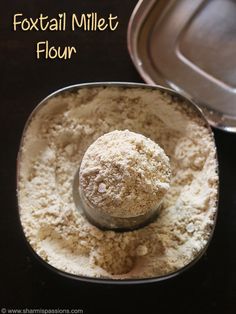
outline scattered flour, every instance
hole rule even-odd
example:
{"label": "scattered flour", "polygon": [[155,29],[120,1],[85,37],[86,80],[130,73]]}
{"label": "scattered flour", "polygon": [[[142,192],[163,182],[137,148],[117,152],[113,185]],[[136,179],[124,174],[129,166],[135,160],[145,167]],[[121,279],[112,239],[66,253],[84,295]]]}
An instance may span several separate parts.
{"label": "scattered flour", "polygon": [[[93,277],[120,279],[129,278],[140,278],[161,276],[181,268],[191,262],[207,244],[213,226],[216,209],[218,180],[216,155],[214,141],[212,134],[200,117],[187,106],[171,97],[156,90],[141,88],[102,87],[80,88],[76,93],[66,93],[50,99],[32,118],[27,128],[21,147],[18,190],[21,221],[26,235],[34,250],[47,262],[57,268],[69,273]],[[116,130],[127,130],[142,134],[161,146],[169,158],[172,175],[169,189],[163,199],[162,210],[157,220],[144,228],[129,232],[102,231],[89,223],[75,208],[72,195],[72,185],[75,174],[88,147],[103,134]],[[106,193],[106,184],[99,186],[100,193]]]}

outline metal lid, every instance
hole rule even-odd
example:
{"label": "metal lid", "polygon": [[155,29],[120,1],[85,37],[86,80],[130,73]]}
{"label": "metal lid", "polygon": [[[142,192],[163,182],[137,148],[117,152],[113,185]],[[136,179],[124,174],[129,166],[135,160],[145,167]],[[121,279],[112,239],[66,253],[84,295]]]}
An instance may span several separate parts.
{"label": "metal lid", "polygon": [[236,132],[236,60],[235,56],[236,50],[236,2],[228,0],[196,0],[192,1],[184,0],[154,0],[146,1],[140,0],[131,17],[128,29],[128,45],[131,57],[137,69],[145,81],[150,84],[160,84],[174,89],[195,101],[202,110],[211,125],[232,132]]}

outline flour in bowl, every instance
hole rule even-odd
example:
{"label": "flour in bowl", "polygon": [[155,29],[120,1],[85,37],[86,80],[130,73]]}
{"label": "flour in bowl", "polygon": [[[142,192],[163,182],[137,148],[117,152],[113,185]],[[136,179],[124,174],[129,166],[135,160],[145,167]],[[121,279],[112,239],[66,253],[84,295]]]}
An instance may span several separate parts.
{"label": "flour in bowl", "polygon": [[[154,89],[142,88],[102,87],[80,88],[74,93],[67,92],[49,99],[45,105],[34,114],[25,132],[20,153],[18,192],[21,220],[26,237],[34,249],[46,262],[59,269],[69,273],[91,277],[110,278],[116,279],[158,277],[175,271],[190,263],[206,247],[213,228],[216,210],[218,180],[216,154],[214,140],[211,132],[201,117],[184,103],[166,94]],[[164,196],[160,215],[154,222],[143,228],[128,232],[103,231],[89,223],[75,208],[72,192],[73,180],[88,147],[102,135],[117,130],[126,130],[144,135],[162,147],[169,159],[172,174],[169,187]],[[103,190],[107,187],[99,186]]]}
{"label": "flour in bowl", "polygon": [[116,130],[105,134],[97,139],[86,151],[80,167],[80,185],[84,195],[90,204],[99,211],[114,217],[119,217],[123,218],[130,217],[134,217],[147,214],[154,209],[159,207],[163,197],[169,188],[170,178],[171,174],[169,160],[162,148],[156,143],[142,135],[127,130],[121,131]]}

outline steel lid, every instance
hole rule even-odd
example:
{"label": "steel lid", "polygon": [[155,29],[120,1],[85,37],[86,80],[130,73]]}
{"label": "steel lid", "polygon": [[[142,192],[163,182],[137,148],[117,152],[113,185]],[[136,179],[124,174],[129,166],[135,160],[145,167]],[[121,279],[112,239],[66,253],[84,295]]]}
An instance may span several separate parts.
{"label": "steel lid", "polygon": [[152,0],[146,1],[140,0],[137,5],[130,19],[128,30],[128,46],[131,57],[137,69],[145,81],[150,84],[160,84],[174,89],[191,99],[199,106],[212,126],[232,132],[236,132],[236,60],[235,56],[236,50],[236,2],[228,0],[196,0],[192,1],[184,0]]}

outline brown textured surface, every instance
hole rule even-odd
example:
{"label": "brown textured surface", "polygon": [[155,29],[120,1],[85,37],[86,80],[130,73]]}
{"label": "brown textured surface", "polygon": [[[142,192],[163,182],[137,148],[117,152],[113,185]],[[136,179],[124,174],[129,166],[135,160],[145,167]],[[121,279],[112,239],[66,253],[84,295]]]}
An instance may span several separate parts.
{"label": "brown textured surface", "polygon": [[[119,2],[115,0],[107,2],[101,0],[81,1],[39,1],[2,1],[0,24],[1,100],[0,128],[1,152],[1,166],[0,170],[1,184],[0,245],[1,245],[0,274],[1,285],[0,292],[0,307],[40,308],[83,308],[85,313],[110,313],[114,312],[125,313],[201,313],[236,313],[236,253],[235,249],[236,229],[236,183],[235,179],[236,169],[236,135],[215,131],[219,157],[221,182],[219,215],[215,234],[207,253],[191,270],[177,278],[161,283],[139,286],[121,286],[117,287],[78,283],[57,276],[38,262],[29,250],[22,235],[18,220],[15,192],[15,162],[21,134],[25,122],[29,114],[38,102],[48,94],[57,89],[69,84],[92,81],[141,81],[132,64],[126,48],[126,31],[128,20],[136,1],[132,0]],[[116,33],[78,33],[78,40],[81,47],[77,57],[70,62],[61,61],[39,62],[33,56],[35,42],[41,38],[61,42],[61,45],[72,42],[76,36],[72,34],[46,34],[33,32],[28,34],[11,32],[12,15],[18,11],[35,17],[41,12],[54,14],[61,11],[91,11],[112,12],[120,16],[120,26]]]}

